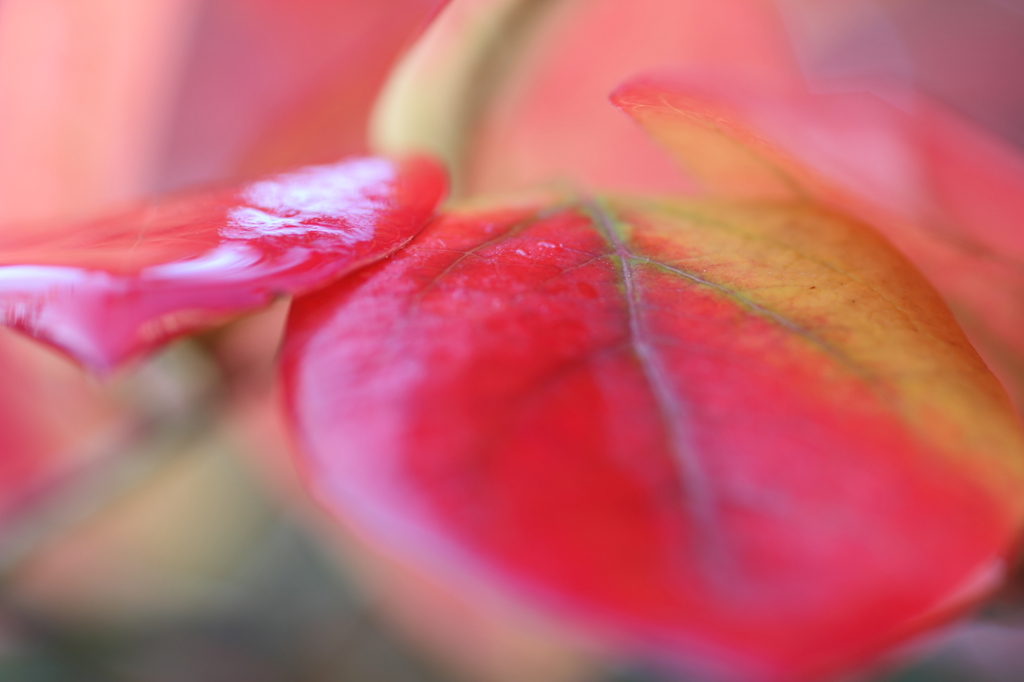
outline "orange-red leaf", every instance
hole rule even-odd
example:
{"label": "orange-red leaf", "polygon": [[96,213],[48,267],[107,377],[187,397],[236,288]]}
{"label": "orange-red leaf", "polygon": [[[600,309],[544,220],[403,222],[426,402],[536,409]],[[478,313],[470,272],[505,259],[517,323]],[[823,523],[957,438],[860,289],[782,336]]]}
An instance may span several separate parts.
{"label": "orange-red leaf", "polygon": [[717,196],[806,199],[836,206],[870,221],[923,271],[946,298],[973,340],[1015,395],[1019,406],[1024,406],[1024,373],[1019,358],[1024,356],[1024,231],[1019,228],[1024,211],[1024,157],[921,96],[900,108],[872,95],[857,93],[814,95],[729,77],[672,72],[637,77],[614,92],[613,101],[638,121]]}
{"label": "orange-red leaf", "polygon": [[393,257],[295,303],[284,350],[286,389],[309,483],[328,507],[358,530],[464,586],[496,583],[574,617],[608,639],[725,679],[813,680],[858,664],[888,646],[961,610],[995,584],[1022,522],[1024,447],[1018,425],[1004,395],[930,286],[880,238],[859,224],[805,203],[668,203],[587,199],[551,205],[458,211],[440,218]]}
{"label": "orange-red leaf", "polygon": [[70,226],[30,241],[0,245],[0,321],[51,344],[91,368],[101,372],[184,333],[203,328],[270,302],[275,296],[309,291],[401,247],[427,222],[444,191],[444,172],[433,162],[421,157],[398,163],[378,158],[362,158],[321,166],[311,166],[237,186],[179,196],[91,224]]}

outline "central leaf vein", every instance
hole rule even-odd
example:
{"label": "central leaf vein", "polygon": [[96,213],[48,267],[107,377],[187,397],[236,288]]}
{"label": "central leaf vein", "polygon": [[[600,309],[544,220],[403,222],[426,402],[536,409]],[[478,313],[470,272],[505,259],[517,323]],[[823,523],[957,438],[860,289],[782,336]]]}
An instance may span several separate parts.
{"label": "central leaf vein", "polygon": [[687,409],[668,379],[668,372],[654,346],[642,315],[642,295],[635,276],[634,265],[637,260],[620,237],[608,212],[594,200],[585,203],[585,209],[592,217],[595,226],[613,248],[615,258],[619,263],[626,301],[630,343],[644,378],[650,389],[663,424],[668,447],[679,472],[680,483],[687,510],[694,521],[698,539],[705,550],[717,545],[719,520],[718,504],[709,475],[697,454],[697,449],[692,441],[689,425],[692,421]]}

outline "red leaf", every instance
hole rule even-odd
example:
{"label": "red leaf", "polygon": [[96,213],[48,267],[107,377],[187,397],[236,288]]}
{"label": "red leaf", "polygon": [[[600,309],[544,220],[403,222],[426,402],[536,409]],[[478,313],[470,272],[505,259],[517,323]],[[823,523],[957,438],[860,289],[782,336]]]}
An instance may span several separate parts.
{"label": "red leaf", "polygon": [[233,187],[180,196],[91,224],[74,226],[28,243],[0,245],[0,320],[50,344],[97,371],[105,371],[172,338],[220,322],[236,314],[263,306],[279,295],[306,292],[400,248],[424,225],[444,191],[443,171],[433,162],[420,158],[398,163],[376,158],[363,158],[322,166],[311,166]]}
{"label": "red leaf", "polygon": [[452,214],[436,220],[403,252],[294,304],[283,356],[286,391],[310,486],[342,520],[469,590],[482,579],[571,614],[613,639],[726,679],[793,680],[817,678],[849,667],[914,632],[947,618],[992,587],[1021,522],[1022,437],[1007,401],[934,292],[899,255],[866,228],[806,204],[587,202]]}
{"label": "red leaf", "polygon": [[715,75],[667,73],[642,76],[622,85],[612,96],[615,103],[639,122],[717,195],[753,198],[810,198],[858,215],[877,227],[927,275],[947,300],[972,338],[1024,408],[1024,375],[1018,358],[1024,355],[1024,233],[1018,224],[1024,212],[1024,160],[1009,148],[921,96],[901,109],[871,95],[855,93],[816,95]]}

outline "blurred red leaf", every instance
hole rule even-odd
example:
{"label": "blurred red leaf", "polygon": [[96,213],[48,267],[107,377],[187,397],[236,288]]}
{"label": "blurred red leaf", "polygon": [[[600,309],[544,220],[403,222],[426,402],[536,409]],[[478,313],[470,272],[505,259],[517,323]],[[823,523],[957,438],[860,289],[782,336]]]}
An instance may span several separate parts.
{"label": "blurred red leaf", "polygon": [[900,108],[868,93],[812,94],[793,89],[771,88],[745,79],[670,72],[639,77],[625,84],[612,95],[616,104],[636,119],[715,194],[750,198],[811,199],[859,216],[878,228],[925,273],[947,300],[972,339],[1015,396],[1019,407],[1024,405],[1024,234],[1019,221],[1024,212],[1024,159],[1008,147],[920,95]]}
{"label": "blurred red leaf", "polygon": [[612,640],[727,679],[814,680],[864,661],[893,643],[960,611],[995,585],[1021,522],[1024,449],[1010,405],[933,290],[904,260],[867,228],[807,203],[655,202],[584,200],[495,210],[465,210],[442,216],[392,258],[295,302],[282,356],[286,391],[309,485],[344,522],[469,589],[491,581],[585,620]]}
{"label": "blurred red leaf", "polygon": [[234,315],[263,306],[279,295],[306,292],[398,249],[424,226],[444,192],[444,173],[436,163],[420,157],[398,163],[379,158],[359,158],[322,166],[310,166],[240,185],[172,197],[110,218],[0,245],[0,317],[3,323],[43,340],[97,371],[105,371],[172,338],[222,321]]}
{"label": "blurred red leaf", "polygon": [[91,218],[117,204],[138,199],[157,190],[177,189],[199,183],[230,181],[366,152],[365,123],[374,99],[393,62],[445,0],[213,0],[152,0],[142,3],[107,0],[84,2],[5,0],[0,5],[0,219],[0,232],[13,222],[22,230],[27,222]]}
{"label": "blurred red leaf", "polygon": [[366,153],[366,121],[377,93],[396,58],[427,24],[446,0],[293,0],[284,4],[276,0],[218,0],[204,3],[195,22],[191,48],[180,78],[180,91],[168,126],[162,183],[172,187],[279,170],[300,164],[323,163],[348,155]]}
{"label": "blurred red leaf", "polygon": [[15,222],[22,231],[28,221],[80,220],[119,203],[136,200],[150,190],[158,170],[166,125],[197,0],[152,0],[140,3],[109,0],[82,2],[3,0],[0,9],[0,234]]}

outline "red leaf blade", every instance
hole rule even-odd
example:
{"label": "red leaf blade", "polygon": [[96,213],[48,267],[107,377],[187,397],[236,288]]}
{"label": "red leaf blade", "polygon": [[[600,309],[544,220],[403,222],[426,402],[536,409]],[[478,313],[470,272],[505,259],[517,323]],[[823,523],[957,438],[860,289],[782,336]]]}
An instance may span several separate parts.
{"label": "red leaf blade", "polygon": [[10,245],[0,250],[0,320],[50,344],[90,367],[101,372],[177,336],[215,324],[237,314],[263,306],[279,295],[307,292],[398,249],[425,224],[444,191],[444,173],[434,162],[421,158],[398,162],[366,157],[323,166],[311,166],[229,188],[181,196],[90,225],[67,228],[40,241]]}
{"label": "red leaf blade", "polygon": [[805,206],[652,205],[586,202],[550,208],[455,214],[439,219],[396,257],[295,303],[284,354],[286,389],[310,480],[325,504],[360,530],[457,579],[491,579],[599,625],[626,642],[719,674],[768,680],[809,678],[840,670],[944,616],[990,587],[1021,521],[1021,504],[1011,491],[1024,477],[1021,437],[1004,397],[930,288],[901,259],[860,226]]}

